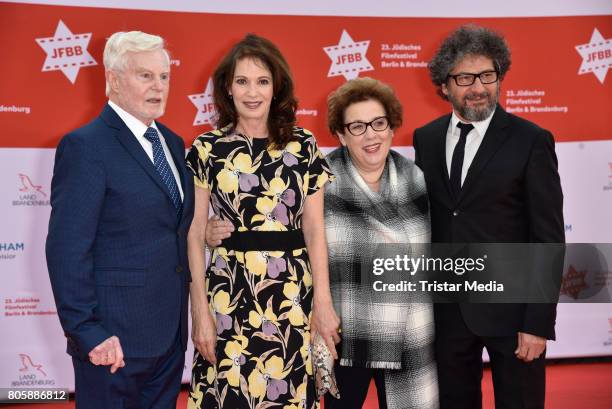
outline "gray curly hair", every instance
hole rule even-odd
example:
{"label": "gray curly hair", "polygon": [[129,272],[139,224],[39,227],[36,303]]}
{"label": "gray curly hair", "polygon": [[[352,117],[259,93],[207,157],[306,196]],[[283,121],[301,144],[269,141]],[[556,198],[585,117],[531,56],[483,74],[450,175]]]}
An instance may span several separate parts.
{"label": "gray curly hair", "polygon": [[455,65],[468,55],[484,56],[492,60],[499,75],[499,79],[502,80],[509,69],[511,64],[511,55],[510,50],[505,40],[502,35],[490,29],[472,24],[468,24],[460,27],[444,40],[439,49],[430,62],[428,66],[432,82],[439,87],[447,82],[448,76]]}

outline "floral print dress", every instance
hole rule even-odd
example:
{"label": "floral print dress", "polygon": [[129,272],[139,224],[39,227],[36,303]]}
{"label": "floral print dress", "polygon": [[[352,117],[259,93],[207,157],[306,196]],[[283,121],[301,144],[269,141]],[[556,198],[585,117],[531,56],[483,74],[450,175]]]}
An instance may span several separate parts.
{"label": "floral print dress", "polygon": [[[216,322],[217,338],[217,365],[212,365],[196,351],[194,358],[188,408],[255,408],[309,409],[318,407],[312,372],[309,324],[312,299],[312,275],[306,248],[283,251],[239,251],[218,246],[212,253],[210,265],[205,273],[209,304]],[[196,138],[187,157],[187,165],[193,173],[196,187],[209,189],[214,214],[233,222],[236,231],[287,231],[300,229],[306,196],[314,193],[333,177],[311,133],[303,128],[294,128],[296,140],[288,143],[282,151],[269,148],[265,139],[253,139],[234,132],[229,127],[203,134]]]}

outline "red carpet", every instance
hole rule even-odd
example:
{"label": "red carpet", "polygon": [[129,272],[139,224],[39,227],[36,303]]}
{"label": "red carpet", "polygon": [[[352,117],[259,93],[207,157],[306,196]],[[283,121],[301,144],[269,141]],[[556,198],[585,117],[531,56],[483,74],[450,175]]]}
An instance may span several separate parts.
{"label": "red carpet", "polygon": [[[547,396],[546,409],[612,409],[612,363],[580,363],[578,364],[556,364],[548,366],[547,379]],[[483,382],[484,409],[494,409],[493,390],[490,371],[486,370]],[[74,403],[65,404],[38,404],[0,405],[4,408],[27,409],[69,409],[74,408]],[[364,409],[377,409],[376,392],[372,383]],[[186,409],[186,394],[183,390],[176,409]]]}

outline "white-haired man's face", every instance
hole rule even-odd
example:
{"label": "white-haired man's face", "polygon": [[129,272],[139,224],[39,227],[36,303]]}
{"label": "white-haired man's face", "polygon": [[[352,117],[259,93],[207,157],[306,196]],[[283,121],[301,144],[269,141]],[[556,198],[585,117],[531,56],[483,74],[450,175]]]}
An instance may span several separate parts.
{"label": "white-haired man's face", "polygon": [[107,74],[111,88],[110,99],[126,111],[148,126],[154,120],[162,116],[165,110],[169,90],[170,70],[166,54],[161,50],[133,52],[127,53],[125,67],[120,70],[109,70]]}

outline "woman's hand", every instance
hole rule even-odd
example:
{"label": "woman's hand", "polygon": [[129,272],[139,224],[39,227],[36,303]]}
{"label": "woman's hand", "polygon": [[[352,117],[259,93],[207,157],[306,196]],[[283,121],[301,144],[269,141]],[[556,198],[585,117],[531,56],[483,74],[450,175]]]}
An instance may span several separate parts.
{"label": "woman's hand", "polygon": [[197,312],[192,309],[192,340],[195,347],[206,360],[212,364],[216,364],[216,344],[217,340],[216,325],[214,319],[209,311],[205,311]]}
{"label": "woman's hand", "polygon": [[320,334],[330,352],[335,360],[339,358],[335,346],[341,340],[339,335],[340,321],[335,311],[331,300],[327,301],[315,301],[313,305],[312,316],[310,325],[311,327],[311,339],[314,339],[316,333]]}

